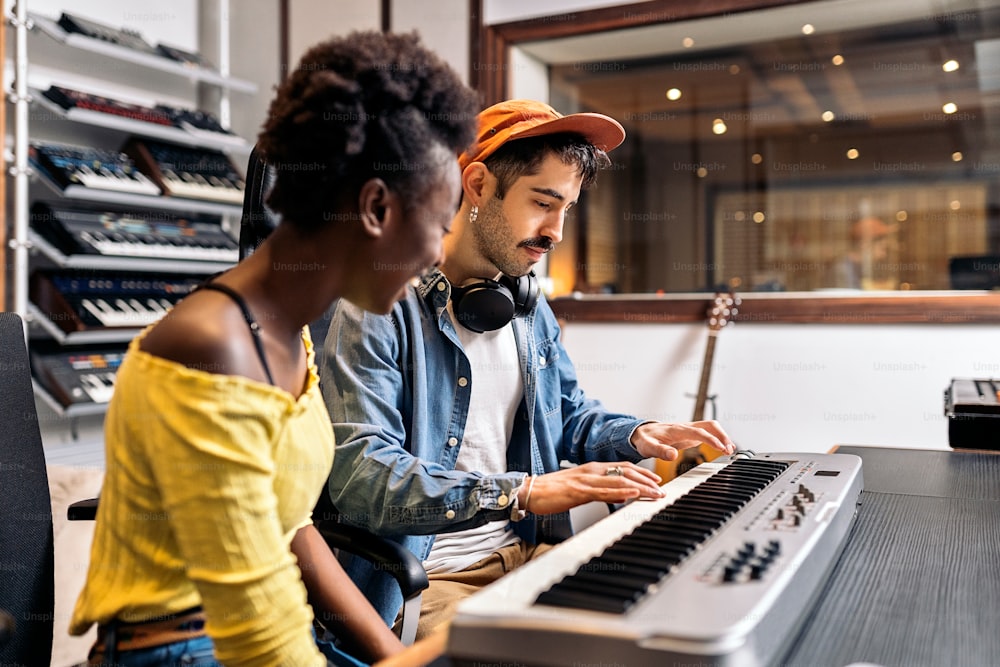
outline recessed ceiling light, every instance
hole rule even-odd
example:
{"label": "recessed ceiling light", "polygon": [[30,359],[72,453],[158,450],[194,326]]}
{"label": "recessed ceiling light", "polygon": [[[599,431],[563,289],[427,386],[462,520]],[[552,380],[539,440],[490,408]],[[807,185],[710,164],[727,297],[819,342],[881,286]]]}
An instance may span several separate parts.
{"label": "recessed ceiling light", "polygon": [[959,62],[953,59],[950,59],[942,64],[942,69],[946,72],[954,72],[960,68]]}

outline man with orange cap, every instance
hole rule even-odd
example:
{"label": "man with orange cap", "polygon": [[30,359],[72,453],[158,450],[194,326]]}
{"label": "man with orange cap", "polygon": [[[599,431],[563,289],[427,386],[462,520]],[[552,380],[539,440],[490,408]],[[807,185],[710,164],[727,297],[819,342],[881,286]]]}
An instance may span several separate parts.
{"label": "man with orange cap", "polygon": [[[661,497],[657,475],[635,464],[649,457],[675,459],[679,450],[705,443],[727,454],[735,450],[730,439],[715,421],[680,424],[653,422],[611,412],[581,391],[554,315],[540,291],[532,270],[561,239],[566,213],[609,161],[606,153],[624,141],[624,128],[610,117],[593,113],[560,114],[549,106],[529,99],[499,103],[480,113],[478,139],[460,158],[463,194],[439,268],[424,276],[388,316],[374,316],[343,302],[337,309],[328,334],[323,379],[339,448],[329,485],[330,498],[345,520],[396,538],[421,558],[432,582],[423,599],[418,638],[449,619],[460,600],[570,534],[568,510],[588,502],[622,503],[632,499]],[[359,562],[348,568],[354,579],[390,620],[399,606],[384,576]]]}

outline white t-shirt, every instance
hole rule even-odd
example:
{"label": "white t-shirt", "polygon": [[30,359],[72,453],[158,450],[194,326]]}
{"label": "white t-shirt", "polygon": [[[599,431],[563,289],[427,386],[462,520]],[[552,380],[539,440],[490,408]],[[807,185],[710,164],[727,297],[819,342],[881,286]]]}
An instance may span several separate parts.
{"label": "white t-shirt", "polygon": [[[469,411],[465,430],[456,464],[456,470],[496,474],[507,472],[506,453],[517,409],[522,399],[523,385],[513,326],[509,324],[495,331],[475,333],[456,323],[455,328],[471,366],[471,388]],[[456,572],[466,568],[501,548],[518,542],[519,538],[508,528],[509,520],[499,520],[471,529],[437,535],[430,554],[424,562],[425,569],[431,573]],[[450,303],[448,309],[454,323],[455,319]]]}

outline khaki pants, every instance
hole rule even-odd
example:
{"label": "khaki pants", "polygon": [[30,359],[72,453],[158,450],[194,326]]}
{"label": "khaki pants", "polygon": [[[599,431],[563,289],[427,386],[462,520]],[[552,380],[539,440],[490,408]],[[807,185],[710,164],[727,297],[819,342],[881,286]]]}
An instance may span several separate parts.
{"label": "khaki pants", "polygon": [[460,601],[503,576],[517,567],[551,549],[553,545],[545,544],[531,545],[522,541],[518,544],[508,546],[503,548],[462,571],[427,575],[431,585],[423,593],[421,601],[421,612],[416,635],[418,640],[430,635],[437,627],[450,621],[454,615]]}

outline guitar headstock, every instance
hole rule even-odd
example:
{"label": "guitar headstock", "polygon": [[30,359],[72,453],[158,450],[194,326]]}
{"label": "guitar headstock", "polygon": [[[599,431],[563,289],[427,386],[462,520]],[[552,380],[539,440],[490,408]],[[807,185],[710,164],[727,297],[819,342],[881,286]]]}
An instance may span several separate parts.
{"label": "guitar headstock", "polygon": [[718,292],[715,296],[707,312],[707,319],[709,327],[711,331],[716,331],[720,330],[732,321],[738,313],[738,307],[741,303],[740,297],[731,292]]}

